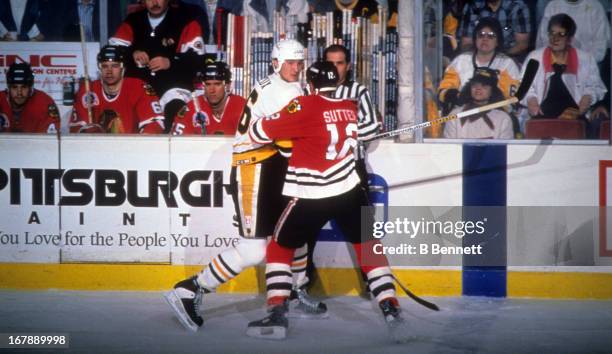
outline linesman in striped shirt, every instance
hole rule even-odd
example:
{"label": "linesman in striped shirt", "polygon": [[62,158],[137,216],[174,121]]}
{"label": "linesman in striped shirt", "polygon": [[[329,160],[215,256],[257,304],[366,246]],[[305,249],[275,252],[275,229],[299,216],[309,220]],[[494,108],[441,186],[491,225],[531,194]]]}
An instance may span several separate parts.
{"label": "linesman in striped shirt", "polygon": [[[369,192],[368,175],[366,164],[366,148],[363,141],[373,136],[379,131],[380,125],[376,118],[376,111],[372,102],[368,89],[363,85],[355,81],[349,79],[349,71],[351,70],[350,55],[349,50],[344,46],[335,44],[326,48],[323,56],[325,60],[333,63],[336,68],[339,77],[336,89],[332,96],[337,98],[357,100],[358,104],[358,120],[357,145],[355,149],[355,155],[356,171],[360,179],[360,183],[366,194]],[[310,241],[308,245],[308,257],[307,274],[312,284],[314,279],[315,267],[313,261],[314,249],[316,245],[314,241]]]}
{"label": "linesman in striped shirt", "polygon": [[373,136],[379,131],[380,125],[376,118],[376,111],[372,102],[368,89],[363,85],[355,81],[349,79],[349,71],[351,70],[350,55],[349,51],[345,46],[335,44],[325,48],[324,55],[325,60],[333,63],[338,71],[339,77],[337,88],[334,94],[334,98],[353,99],[358,101],[358,147],[356,150],[356,158],[357,172],[360,178],[362,187],[369,192],[368,183],[368,174],[365,161],[366,149],[363,141]]}

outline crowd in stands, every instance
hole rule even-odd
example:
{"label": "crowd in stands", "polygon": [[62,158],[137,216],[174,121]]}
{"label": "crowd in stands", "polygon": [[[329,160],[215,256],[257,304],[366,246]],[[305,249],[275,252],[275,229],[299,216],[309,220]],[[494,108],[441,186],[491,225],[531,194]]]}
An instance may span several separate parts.
{"label": "crowd in stands", "polygon": [[[496,83],[504,98],[510,97],[519,85],[528,61],[535,60],[540,63],[535,79],[526,96],[519,104],[504,110],[514,129],[514,137],[520,137],[525,133],[524,124],[531,119],[580,121],[584,128],[584,138],[599,138],[601,123],[609,119],[610,93],[610,5],[609,1],[587,0],[552,0],[548,1],[498,0],[485,0],[463,1],[444,1],[444,52],[446,68],[438,89],[438,101],[443,115],[458,109],[469,109],[471,101],[469,95],[460,96],[459,92],[464,88],[473,86],[470,77],[476,79],[474,72],[484,68],[492,69],[498,76]],[[482,138],[482,124],[470,131],[464,122],[447,124],[443,137]],[[530,135],[527,131],[527,137],[555,137],[554,129],[563,129],[563,124],[550,123],[551,134]],[[481,116],[489,126],[495,124],[491,117],[498,114],[499,109]],[[456,124],[461,124],[463,135],[457,135]],[[496,101],[491,100],[479,103],[483,105]],[[493,132],[502,127],[490,127]]]}
{"label": "crowd in stands", "polygon": [[[534,83],[521,103],[450,124],[428,136],[464,138],[508,138],[505,128],[512,127],[512,137],[524,137],[526,121],[537,119],[577,120],[584,124],[586,137],[599,138],[601,124],[610,119],[610,12],[612,5],[606,0],[451,0],[443,2],[443,42],[444,74],[440,80],[427,76],[432,91],[427,106],[429,119],[513,96],[521,81],[526,62],[533,59],[540,63]],[[223,16],[230,13],[254,17],[253,30],[271,31],[272,13],[279,10],[287,16],[295,15],[299,24],[308,23],[308,13],[351,9],[354,16],[373,17],[379,4],[389,9],[389,27],[397,23],[397,0],[282,0],[123,0],[108,2],[109,44],[121,50],[121,55],[105,61],[118,63],[111,68],[98,58],[100,80],[90,83],[103,91],[78,94],[70,130],[92,132],[91,124],[99,124],[102,131],[125,132],[157,132],[158,129],[142,129],[141,122],[154,123],[165,133],[206,132],[200,112],[218,119],[224,114],[219,105],[229,98],[230,75],[226,75],[221,63],[216,63],[217,93],[203,81],[206,63],[203,46],[225,40]],[[99,1],[93,0],[0,0],[0,41],[80,40],[79,23],[83,23],[87,40],[98,40]],[[118,129],[104,102],[114,102],[119,95],[124,77],[137,81],[145,97],[150,93],[159,101],[145,117],[140,117]],[[0,115],[5,126],[11,122],[8,118],[22,109],[7,88],[5,109],[14,105],[12,112]],[[210,99],[199,101],[193,97],[224,93],[222,99],[213,98],[212,109]],[[92,108],[97,104],[101,107],[84,109],[88,117],[78,117],[79,105]],[[120,85],[107,83],[120,74]],[[476,97],[482,91],[486,91],[486,99]],[[126,116],[115,111],[114,118]],[[186,117],[191,120],[184,130]],[[483,134],[485,126],[491,133]]]}

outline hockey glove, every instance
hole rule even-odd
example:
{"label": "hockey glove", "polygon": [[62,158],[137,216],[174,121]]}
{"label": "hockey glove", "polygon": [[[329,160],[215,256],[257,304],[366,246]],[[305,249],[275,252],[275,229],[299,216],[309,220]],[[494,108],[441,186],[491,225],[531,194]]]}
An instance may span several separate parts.
{"label": "hockey glove", "polygon": [[442,110],[444,115],[447,115],[455,106],[459,104],[459,91],[456,89],[447,89],[444,95],[444,99],[441,103]]}

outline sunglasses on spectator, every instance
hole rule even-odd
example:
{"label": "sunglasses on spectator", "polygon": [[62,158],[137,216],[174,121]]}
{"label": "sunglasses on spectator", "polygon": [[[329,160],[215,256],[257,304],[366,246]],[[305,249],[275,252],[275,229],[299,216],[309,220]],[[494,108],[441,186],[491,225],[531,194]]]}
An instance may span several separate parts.
{"label": "sunglasses on spectator", "polygon": [[477,34],[478,39],[479,38],[485,38],[492,39],[497,38],[497,37],[496,33],[491,31],[491,32],[482,31]]}
{"label": "sunglasses on spectator", "polygon": [[549,31],[548,34],[549,37],[558,37],[563,38],[567,37],[568,33],[566,32],[559,32]]}

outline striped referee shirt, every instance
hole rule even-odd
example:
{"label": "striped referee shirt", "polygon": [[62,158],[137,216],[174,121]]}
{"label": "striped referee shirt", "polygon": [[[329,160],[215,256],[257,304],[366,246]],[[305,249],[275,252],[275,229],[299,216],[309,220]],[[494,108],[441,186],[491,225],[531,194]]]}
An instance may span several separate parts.
{"label": "striped referee shirt", "polygon": [[368,90],[365,86],[354,81],[347,81],[336,89],[334,98],[351,99],[358,100],[359,104],[358,117],[358,140],[364,140],[376,135],[379,129],[379,124],[376,119],[376,112],[374,107]]}

